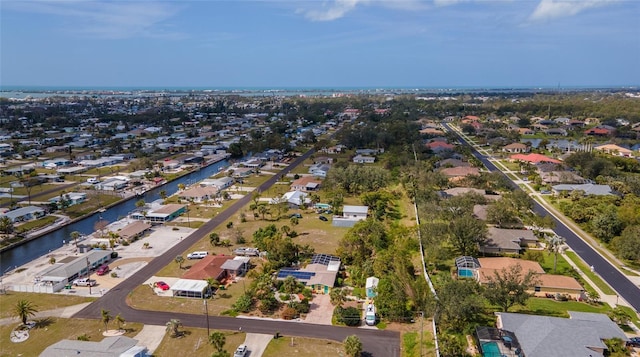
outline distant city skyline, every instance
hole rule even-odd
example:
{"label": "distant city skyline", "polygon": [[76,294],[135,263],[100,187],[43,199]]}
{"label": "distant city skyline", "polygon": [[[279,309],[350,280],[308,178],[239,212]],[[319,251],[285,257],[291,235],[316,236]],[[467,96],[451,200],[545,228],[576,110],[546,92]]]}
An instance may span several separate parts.
{"label": "distant city skyline", "polygon": [[464,0],[407,0],[245,1],[64,1],[0,0],[0,87],[31,86],[67,87],[204,88],[285,88],[378,87],[382,88],[515,87],[603,87],[638,86],[640,80],[640,0],[540,0],[518,1]]}

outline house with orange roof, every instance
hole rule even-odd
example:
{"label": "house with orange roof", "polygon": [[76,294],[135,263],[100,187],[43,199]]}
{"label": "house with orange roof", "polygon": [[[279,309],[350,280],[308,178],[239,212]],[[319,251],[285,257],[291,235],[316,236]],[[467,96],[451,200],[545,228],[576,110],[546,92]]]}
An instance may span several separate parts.
{"label": "house with orange roof", "polygon": [[587,129],[584,133],[586,134],[584,135],[595,136],[609,136],[613,134],[614,130],[608,128],[600,127],[595,127],[593,128]]}
{"label": "house with orange roof", "polygon": [[550,158],[544,155],[535,153],[529,154],[519,154],[511,155],[510,158],[513,161],[522,161],[529,162],[535,164],[546,162],[559,164],[562,162],[556,159]]}
{"label": "house with orange roof", "polygon": [[204,280],[212,278],[221,282],[225,279],[227,275],[226,271],[222,267],[226,261],[234,259],[234,256],[220,255],[208,255],[197,262],[183,275],[182,279]]}
{"label": "house with orange roof", "polygon": [[523,276],[531,271],[535,274],[536,282],[534,288],[529,292],[539,297],[554,297],[558,294],[568,296],[569,298],[577,300],[585,298],[585,290],[575,278],[568,276],[550,274],[546,274],[543,268],[537,262],[509,257],[486,257],[477,259],[479,265],[470,276],[474,277],[480,284],[486,284],[498,273],[504,269],[509,270],[512,266],[519,265]]}

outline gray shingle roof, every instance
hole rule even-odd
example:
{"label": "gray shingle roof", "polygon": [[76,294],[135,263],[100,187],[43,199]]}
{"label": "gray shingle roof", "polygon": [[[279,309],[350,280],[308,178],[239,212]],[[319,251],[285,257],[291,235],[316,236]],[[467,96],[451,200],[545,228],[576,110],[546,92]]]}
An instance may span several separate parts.
{"label": "gray shingle roof", "polygon": [[118,357],[123,353],[137,345],[137,340],[124,336],[118,336],[116,337],[107,337],[99,342],[72,340],[62,340],[46,348],[40,355],[40,357],[82,356],[99,357]]}
{"label": "gray shingle roof", "polygon": [[538,357],[559,356],[568,357],[603,356],[591,348],[607,348],[601,340],[617,337],[626,341],[627,339],[623,331],[604,314],[568,312],[572,318],[565,318],[509,313],[498,313],[501,321],[503,330],[514,332],[519,341],[523,351],[527,357]]}

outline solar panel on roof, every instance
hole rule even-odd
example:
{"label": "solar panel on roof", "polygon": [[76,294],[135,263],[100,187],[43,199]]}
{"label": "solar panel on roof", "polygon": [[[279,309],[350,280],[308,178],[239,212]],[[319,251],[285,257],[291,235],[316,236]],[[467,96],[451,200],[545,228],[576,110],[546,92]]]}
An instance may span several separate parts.
{"label": "solar panel on roof", "polygon": [[332,261],[340,261],[340,258],[336,256],[325,254],[316,254],[314,255],[313,255],[311,260],[311,264],[320,264],[327,265]]}
{"label": "solar panel on roof", "polygon": [[293,270],[282,270],[278,272],[277,278],[285,278],[289,276],[292,276],[297,279],[302,280],[309,280],[311,277],[316,275],[316,273],[314,272],[299,271]]}

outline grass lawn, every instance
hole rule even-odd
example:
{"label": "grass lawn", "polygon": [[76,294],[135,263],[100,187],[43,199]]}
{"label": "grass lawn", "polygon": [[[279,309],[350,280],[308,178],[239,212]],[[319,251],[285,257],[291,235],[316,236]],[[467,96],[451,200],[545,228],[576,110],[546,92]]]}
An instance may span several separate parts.
{"label": "grass lawn", "polygon": [[13,309],[19,300],[27,300],[36,306],[37,311],[43,311],[55,309],[93,301],[96,299],[93,298],[65,295],[19,292],[7,291],[7,293],[0,295],[0,318],[13,317]]}
{"label": "grass lawn", "polygon": [[[48,318],[36,320],[37,326],[30,330],[30,336],[27,341],[20,343],[14,343],[10,341],[10,333],[19,323],[2,326],[0,326],[0,356],[37,356],[48,346],[63,339],[67,339],[76,340],[78,336],[86,334],[90,341],[97,342],[103,340],[102,331],[104,327],[100,320],[71,319],[55,318]],[[127,331],[124,336],[133,337],[141,330],[143,325],[139,323],[124,323],[123,328]],[[109,328],[117,328],[116,323],[109,323]]]}
{"label": "grass lawn", "polygon": [[[423,335],[421,339],[420,331],[404,332],[401,337],[402,343],[402,357],[417,357],[425,355],[428,356],[434,356],[435,346],[432,333],[430,331],[431,326],[430,324],[422,331]],[[420,348],[421,341],[422,339],[422,348]]]}
{"label": "grass lawn", "polygon": [[280,338],[271,340],[262,357],[278,357],[282,356],[301,357],[330,356],[343,356],[344,354],[343,344],[335,341],[297,337],[292,338],[290,337],[284,336]]}
{"label": "grass lawn", "polygon": [[606,313],[612,309],[606,303],[599,303],[596,305],[575,301],[557,301],[547,298],[537,298],[533,297],[528,299],[526,307],[516,306],[511,309],[510,312],[518,312],[539,315],[562,317],[569,317],[568,311],[588,312],[599,313]]}
{"label": "grass lawn", "polygon": [[554,263],[555,255],[552,253],[546,251],[542,251],[544,259],[540,264],[546,273],[550,274],[567,275],[572,276],[571,272],[573,271],[573,267],[567,262],[561,254],[557,254],[557,261],[556,270],[554,273]]}
{"label": "grass lawn", "polygon": [[54,223],[59,218],[55,216],[45,216],[45,217],[35,220],[28,221],[19,225],[15,227],[16,232],[26,232],[48,226]]}
{"label": "grass lawn", "polygon": [[[186,327],[181,329],[185,334],[181,337],[177,338],[169,336],[169,334],[165,334],[164,338],[156,350],[154,351],[153,356],[181,356],[185,353],[195,356],[211,356],[215,351],[213,346],[208,343],[207,329]],[[245,334],[236,331],[210,330],[211,333],[219,331],[224,333],[226,339],[224,349],[232,355],[236,348],[245,341]]]}
{"label": "grass lawn", "polygon": [[[135,309],[155,311],[171,311],[194,314],[204,314],[203,305],[201,299],[196,299],[173,297],[165,297],[157,296],[149,286],[143,285],[130,292],[127,298],[127,304]],[[251,279],[245,277],[244,282],[233,283],[225,290],[219,289],[214,298],[208,301],[208,313],[212,316],[218,316],[224,311],[231,309],[231,305],[244,293],[244,289],[250,287]]]}
{"label": "grass lawn", "polygon": [[591,272],[591,269],[579,258],[575,252],[567,251],[566,254],[579,268],[584,273],[604,294],[609,295],[616,295],[615,291],[598,276],[593,272]]}

